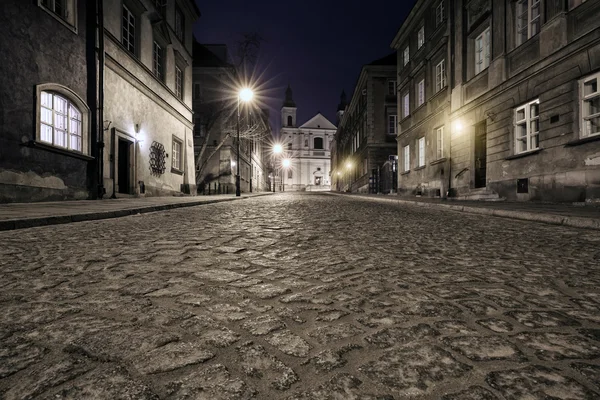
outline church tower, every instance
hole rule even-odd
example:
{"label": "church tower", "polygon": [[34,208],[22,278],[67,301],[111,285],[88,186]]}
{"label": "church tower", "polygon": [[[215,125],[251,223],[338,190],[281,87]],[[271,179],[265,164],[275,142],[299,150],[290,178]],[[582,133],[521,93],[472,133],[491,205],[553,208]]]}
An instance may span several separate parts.
{"label": "church tower", "polygon": [[347,105],[347,98],[344,90],[343,90],[340,97],[340,102],[338,105],[336,114],[337,120],[337,121],[336,125],[340,126],[339,125],[341,121]]}
{"label": "church tower", "polygon": [[293,99],[293,95],[292,90],[289,84],[286,90],[286,96],[281,111],[281,121],[282,127],[296,127],[296,114],[297,108],[295,103]]}

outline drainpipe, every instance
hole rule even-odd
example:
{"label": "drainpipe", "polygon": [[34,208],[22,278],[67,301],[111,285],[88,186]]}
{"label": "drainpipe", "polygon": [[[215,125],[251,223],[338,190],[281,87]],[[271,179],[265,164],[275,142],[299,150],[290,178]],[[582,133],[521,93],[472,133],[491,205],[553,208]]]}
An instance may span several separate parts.
{"label": "drainpipe", "polygon": [[104,108],[104,69],[105,65],[104,30],[103,3],[104,0],[98,0],[97,5],[97,23],[98,47],[98,121],[99,125],[98,150],[98,198],[101,199],[105,193],[105,189],[103,184],[104,166],[104,118],[103,114]]}

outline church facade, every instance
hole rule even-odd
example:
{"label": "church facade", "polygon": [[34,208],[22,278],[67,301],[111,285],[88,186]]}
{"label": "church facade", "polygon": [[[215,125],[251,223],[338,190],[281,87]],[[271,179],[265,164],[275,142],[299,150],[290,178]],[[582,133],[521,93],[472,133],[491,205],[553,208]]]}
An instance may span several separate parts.
{"label": "church facade", "polygon": [[[282,126],[280,132],[280,140],[283,147],[283,152],[277,170],[283,190],[308,191],[322,191],[331,189],[330,163],[330,154],[332,142],[337,128],[324,116],[320,112],[298,127],[296,116],[297,108],[292,95],[292,89],[288,86],[286,93],[286,99],[281,110],[281,116]],[[289,166],[285,167],[282,160],[289,159]]]}

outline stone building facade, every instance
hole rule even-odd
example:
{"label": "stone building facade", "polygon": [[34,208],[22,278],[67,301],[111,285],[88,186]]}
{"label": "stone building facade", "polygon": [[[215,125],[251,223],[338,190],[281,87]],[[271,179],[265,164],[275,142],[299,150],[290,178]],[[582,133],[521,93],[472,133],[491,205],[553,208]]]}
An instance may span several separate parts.
{"label": "stone building facade", "polygon": [[[398,143],[401,172],[406,164],[410,172],[399,177],[399,186],[403,194],[448,195],[466,199],[489,198],[504,198],[511,200],[561,201],[568,202],[598,201],[600,195],[600,64],[600,0],[581,1],[533,0],[507,1],[473,0],[418,1],[393,43],[401,60],[407,38],[427,50],[446,40],[448,67],[445,71],[449,94],[439,101],[439,107],[427,107],[427,111],[420,112],[413,100],[419,96],[419,78],[413,78],[406,91],[411,93],[408,108],[411,119],[401,121]],[[436,140],[426,138],[438,124],[444,127],[443,162],[432,166],[427,155],[436,154]],[[414,143],[413,121],[421,112],[423,121],[435,120],[440,114],[440,121],[418,128],[426,143]],[[428,20],[438,21],[441,7],[441,19],[447,19],[442,35]],[[415,180],[414,169],[420,167],[423,160],[426,167],[419,171],[423,177]],[[404,109],[402,87],[399,93],[399,112]],[[438,167],[439,185],[434,184],[436,172],[424,172]],[[420,159],[419,150],[424,147],[425,160]],[[404,151],[407,145],[412,146],[406,157]],[[397,71],[402,74],[400,63]]]}
{"label": "stone building facade", "polygon": [[331,186],[330,175],[330,167],[331,163],[330,156],[331,143],[334,138],[336,127],[326,117],[319,113],[302,125],[298,126],[296,118],[297,107],[293,99],[292,89],[288,85],[285,101],[281,110],[282,127],[280,131],[280,140],[283,147],[282,159],[290,159],[290,166],[284,169],[280,163],[275,163],[275,170],[278,177],[276,181],[283,185],[282,190],[304,190],[309,191],[330,190]]}
{"label": "stone building facade", "polygon": [[[364,66],[361,71],[351,101],[344,109],[335,135],[335,150],[332,156],[332,177],[334,190],[367,193],[389,192],[394,189],[393,180],[396,167],[394,158],[397,151],[396,137],[398,125],[396,103],[397,80],[396,75],[396,54],[394,53]],[[340,106],[346,102],[343,97]]]}
{"label": "stone building facade", "polygon": [[7,59],[16,61],[0,65],[0,152],[0,201],[33,201],[94,198],[118,195],[162,195],[194,191],[191,92],[191,24],[200,16],[193,0],[91,0],[47,0],[27,1],[7,0],[0,4],[0,22],[3,38],[0,49]]}
{"label": "stone building facade", "polygon": [[[235,176],[237,172],[237,92],[240,88],[239,79],[235,66],[229,62],[227,45],[203,45],[195,42],[194,47],[193,82],[194,140],[196,163],[196,178],[199,191],[203,193],[235,193]],[[269,190],[268,174],[264,160],[267,142],[271,140],[271,131],[268,111],[259,109],[254,102],[249,104],[240,103],[240,188],[242,192],[255,192]]]}

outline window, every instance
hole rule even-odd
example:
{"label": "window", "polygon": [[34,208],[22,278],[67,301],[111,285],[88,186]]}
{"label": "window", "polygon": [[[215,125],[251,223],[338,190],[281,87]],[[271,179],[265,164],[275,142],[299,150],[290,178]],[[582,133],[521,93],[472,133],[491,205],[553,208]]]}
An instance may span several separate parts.
{"label": "window", "polygon": [[135,44],[136,30],[136,19],[132,12],[126,7],[128,6],[123,5],[122,26],[122,43],[125,47],[130,53],[135,54],[136,48]]}
{"label": "window", "polygon": [[479,74],[479,73],[488,68],[490,60],[490,29],[489,26],[486,30],[476,37],[475,42],[475,75]]}
{"label": "window", "polygon": [[421,167],[425,165],[425,139],[426,138],[422,137],[417,140],[418,158],[418,167]]}
{"label": "window", "polygon": [[421,106],[425,101],[425,82],[423,78],[417,85],[417,107]]}
{"label": "window", "polygon": [[410,59],[410,55],[409,46],[406,46],[403,52],[403,65],[405,66],[409,63]]}
{"label": "window", "polygon": [[539,100],[535,100],[515,109],[515,150],[516,154],[525,152],[537,149],[539,146]]}
{"label": "window", "polygon": [[65,22],[72,29],[76,28],[76,18],[77,14],[76,9],[76,0],[38,0],[38,5],[42,8],[49,12],[51,15],[55,17],[64,24]]}
{"label": "window", "polygon": [[290,168],[289,167],[287,172],[288,172],[287,176],[288,174],[288,179],[292,179],[293,178],[292,169]]}
{"label": "window", "polygon": [[408,172],[410,169],[410,146],[408,145],[403,147],[403,152],[404,158],[403,156],[404,162],[404,172]]}
{"label": "window", "polygon": [[79,152],[85,152],[83,132],[83,116],[82,111],[65,96],[49,91],[41,91],[40,96],[40,115],[39,138],[40,141],[57,147]]}
{"label": "window", "polygon": [[288,150],[292,150],[292,143],[288,143]]}
{"label": "window", "polygon": [[153,72],[157,79],[163,82],[164,78],[164,51],[160,45],[155,41],[153,44]]}
{"label": "window", "polygon": [[395,115],[388,115],[388,134],[391,135],[396,135],[397,120],[397,116]]}
{"label": "window", "polygon": [[161,14],[165,19],[166,15],[166,10],[167,0],[154,0],[155,7],[157,12]]}
{"label": "window", "polygon": [[587,0],[569,0],[569,10],[570,10],[580,5],[586,1]]}
{"label": "window", "polygon": [[538,34],[540,30],[540,14],[541,4],[540,0],[518,0],[516,3],[516,8],[515,13],[517,21],[516,22],[516,45],[519,46],[530,38]]}
{"label": "window", "polygon": [[409,104],[410,100],[409,93],[406,93],[403,97],[403,117],[405,117],[409,116],[410,112],[410,106]]}
{"label": "window", "polygon": [[444,128],[443,126],[435,129],[436,139],[436,157],[438,160],[443,158],[444,154],[443,148],[444,140]]}
{"label": "window", "polygon": [[441,25],[443,22],[445,18],[444,2],[443,1],[443,0],[438,3],[438,4],[436,8],[436,22],[435,26],[437,27]]}
{"label": "window", "polygon": [[590,77],[585,78],[581,83],[581,95],[582,99],[581,108],[581,128],[582,136],[588,136],[600,134],[600,92],[599,88],[600,78],[600,73],[596,73]]}
{"label": "window", "polygon": [[308,139],[305,139],[305,141],[304,146],[307,147],[308,147]]}
{"label": "window", "polygon": [[388,84],[388,95],[396,95],[396,81],[389,81]]}
{"label": "window", "polygon": [[173,136],[172,158],[172,168],[179,171],[183,170],[182,165],[182,141],[174,137]]}
{"label": "window", "polygon": [[436,93],[445,88],[446,84],[446,78],[445,61],[443,58],[436,66]]}
{"label": "window", "polygon": [[177,66],[176,65],[175,76],[175,93],[177,97],[181,100],[183,100],[183,71]]}
{"label": "window", "polygon": [[293,125],[293,120],[292,116],[288,116],[287,119],[287,125],[288,127],[292,127]]}
{"label": "window", "polygon": [[182,42],[184,41],[184,28],[185,30],[184,21],[184,16],[182,12],[177,5],[175,8],[175,33],[177,38]]}
{"label": "window", "polygon": [[317,149],[322,150],[323,148],[323,139],[319,137],[315,137],[313,142],[314,146],[314,149]]}
{"label": "window", "polygon": [[424,45],[425,41],[425,37],[424,26],[421,26],[421,27],[418,32],[417,45],[417,49],[419,49]]}

